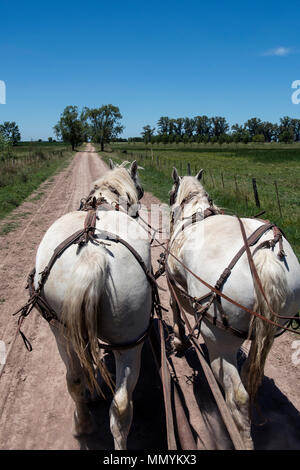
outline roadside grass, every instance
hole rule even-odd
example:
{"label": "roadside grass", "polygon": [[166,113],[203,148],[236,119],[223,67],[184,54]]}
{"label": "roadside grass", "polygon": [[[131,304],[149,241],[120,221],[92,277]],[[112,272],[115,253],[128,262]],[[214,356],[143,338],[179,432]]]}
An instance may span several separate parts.
{"label": "roadside grass", "polygon": [[[0,157],[0,220],[7,216],[10,212],[21,204],[32,192],[38,188],[40,184],[57,172],[62,170],[69,162],[73,154],[70,150],[70,146],[59,143],[33,143],[32,142],[19,145],[13,149],[13,155],[8,158]],[[43,194],[42,190],[41,192],[33,196],[34,200],[38,200]],[[6,230],[4,225],[1,231]],[[12,227],[9,222],[8,227]]]}
{"label": "roadside grass", "polygon": [[41,199],[41,198],[45,193],[44,191],[40,191],[29,199],[31,200],[29,201],[36,201],[40,199]]}
{"label": "roadside grass", "polygon": [[0,236],[2,236],[6,235],[12,231],[13,231],[17,228],[19,224],[16,222],[12,222],[12,221],[3,225],[0,229]]}
{"label": "roadside grass", "polygon": [[[266,212],[261,217],[272,221],[282,228],[300,259],[300,145],[267,144],[250,146],[243,144],[231,146],[227,144],[221,146],[217,144],[192,146],[177,145],[152,147],[141,144],[123,144],[116,143],[111,145],[113,153],[100,153],[107,162],[109,158],[117,161],[137,159],[139,165],[146,169],[140,172],[140,176],[146,190],[151,192],[164,202],[168,202],[168,194],[172,186],[171,172],[175,165],[181,175],[187,174],[187,164],[190,163],[191,174],[195,175],[201,168],[205,169],[203,181],[203,185],[218,206],[224,208],[226,212],[250,217],[264,210]],[[256,179],[260,203],[260,207],[256,206],[253,193],[252,178]],[[277,183],[279,203],[277,197],[275,182]]]}
{"label": "roadside grass", "polygon": [[62,151],[71,151],[71,145],[63,142],[37,142],[26,141],[18,143],[16,146],[15,145],[12,149],[14,155],[19,155],[19,156],[30,153],[41,151],[45,152]]}

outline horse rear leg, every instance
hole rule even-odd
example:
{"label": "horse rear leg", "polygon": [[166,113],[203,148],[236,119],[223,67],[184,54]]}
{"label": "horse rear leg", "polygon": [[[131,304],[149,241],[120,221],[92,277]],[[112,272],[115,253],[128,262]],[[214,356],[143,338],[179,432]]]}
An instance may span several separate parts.
{"label": "horse rear leg", "polygon": [[185,326],[180,314],[180,310],[177,302],[173,296],[171,291],[170,300],[170,306],[172,310],[173,314],[173,318],[174,344],[176,351],[181,352],[185,351],[191,345],[185,333]]}
{"label": "horse rear leg", "polygon": [[69,348],[67,342],[62,333],[55,328],[51,328],[55,336],[60,355],[66,367],[66,378],[68,390],[75,403],[74,422],[73,433],[74,437],[78,437],[81,435],[92,433],[94,428],[92,418],[87,405],[87,401],[85,397],[86,387],[86,383],[84,373],[79,360],[70,344]]}
{"label": "horse rear leg", "polygon": [[226,403],[230,411],[247,449],[249,450],[253,449],[253,442],[251,436],[251,425],[249,415],[249,396],[242,382],[237,366],[237,352],[242,344],[243,340],[213,327],[212,325],[208,326],[203,324],[201,332],[203,336],[208,349],[211,367],[214,374],[217,380],[224,390]]}
{"label": "horse rear leg", "polygon": [[110,426],[114,441],[116,450],[125,450],[127,445],[127,438],[131,426],[133,411],[132,394],[135,388],[140,372],[140,367],[142,344],[132,349],[121,351],[114,351],[116,366],[116,388],[114,397],[110,409]]}

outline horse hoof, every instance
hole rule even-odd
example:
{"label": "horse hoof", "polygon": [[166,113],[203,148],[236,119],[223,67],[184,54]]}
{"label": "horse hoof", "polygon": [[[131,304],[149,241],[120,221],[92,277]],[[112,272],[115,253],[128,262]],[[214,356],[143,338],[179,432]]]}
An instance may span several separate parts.
{"label": "horse hoof", "polygon": [[254,450],[254,446],[253,442],[251,438],[246,438],[248,439],[244,439],[244,443],[246,451],[247,450]]}
{"label": "horse hoof", "polygon": [[73,433],[72,433],[75,438],[82,437],[80,436],[92,434],[94,432],[94,428],[91,416],[90,415],[85,419],[80,422],[79,422],[77,414],[76,410],[74,413],[74,426]]}

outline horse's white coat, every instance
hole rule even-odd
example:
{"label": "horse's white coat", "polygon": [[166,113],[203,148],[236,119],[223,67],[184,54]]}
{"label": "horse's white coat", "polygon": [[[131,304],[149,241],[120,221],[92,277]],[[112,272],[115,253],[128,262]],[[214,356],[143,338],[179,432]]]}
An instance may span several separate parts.
{"label": "horse's white coat", "polygon": [[[194,273],[213,286],[231,260],[243,245],[243,241],[239,223],[236,217],[225,215],[218,215],[207,218],[180,231],[185,218],[197,211],[203,211],[210,206],[207,195],[197,177],[185,177],[180,180],[175,169],[172,176],[179,187],[172,212],[177,214],[170,242],[170,250]],[[237,370],[236,356],[243,340],[203,320],[201,327],[201,333],[208,348],[212,370],[225,391],[226,400],[247,447],[252,448],[248,411],[249,397]],[[282,262],[278,260],[278,243],[273,250],[261,249],[254,256],[254,261],[267,296],[274,311],[282,315],[295,315],[300,308],[300,268],[299,263],[288,241],[284,237],[283,246],[286,256]],[[248,308],[269,316],[268,309],[255,290],[246,253],[239,260],[233,269],[223,288],[223,293]],[[171,273],[175,276],[179,286],[184,287],[191,296],[200,297],[210,291],[170,255],[168,261]],[[247,333],[251,315],[222,298],[222,306],[228,317],[229,325]],[[182,346],[184,328],[179,318],[173,298],[171,304],[173,308],[177,346]],[[254,219],[242,219],[248,237],[264,222]],[[180,211],[180,203],[190,192],[199,192],[184,207],[184,213]],[[188,313],[193,314],[193,310],[177,291],[180,301]],[[263,235],[258,243],[273,238],[273,233],[271,229]],[[208,311],[212,315],[216,315],[221,322],[221,315],[213,304]],[[259,365],[253,362],[254,372],[264,365],[265,356]],[[274,331],[268,339],[266,354],[271,347]],[[246,383],[246,372],[243,377],[243,382]],[[261,333],[261,343],[265,341]],[[280,320],[281,325],[285,322]]]}
{"label": "horse's white coat", "polygon": [[[87,298],[94,293],[95,298],[99,299],[95,320],[96,330],[92,332],[102,341],[121,344],[134,341],[140,337],[148,327],[151,310],[151,288],[139,263],[128,249],[119,243],[103,240],[104,245],[97,245],[90,242],[79,250],[77,245],[70,246],[54,264],[44,288],[44,296],[61,319],[62,308],[69,316],[79,317],[82,313],[90,321],[89,314],[76,298],[84,290],[86,303],[92,299]],[[132,418],[132,394],[140,372],[140,357],[142,346],[140,345],[128,350],[114,351],[116,362],[116,384],[114,398],[110,408],[110,424],[116,449],[125,449]],[[75,435],[92,432],[92,421],[84,398],[85,382],[85,375],[77,355],[71,345],[69,355],[67,342],[62,333],[53,327],[60,353],[67,370],[67,383],[69,391],[76,404],[75,419]],[[100,229],[115,233],[128,242],[141,256],[148,268],[151,264],[149,242],[144,230],[124,212],[98,210],[98,217],[95,234],[100,234]],[[47,231],[38,249],[36,261],[36,273],[41,273],[49,261],[55,248],[70,235],[83,228],[86,212],[78,211],[66,214],[56,221]],[[129,173],[125,168],[117,167],[95,183],[95,196],[104,195],[108,202],[116,202],[118,197],[107,188],[108,184],[118,190],[122,197],[132,205],[137,203],[137,184],[136,167],[132,165]],[[66,317],[67,323],[77,322],[76,318]],[[39,274],[35,275],[35,286],[38,286]],[[72,304],[74,309],[69,311],[66,303]],[[99,290],[93,291],[96,286]]]}

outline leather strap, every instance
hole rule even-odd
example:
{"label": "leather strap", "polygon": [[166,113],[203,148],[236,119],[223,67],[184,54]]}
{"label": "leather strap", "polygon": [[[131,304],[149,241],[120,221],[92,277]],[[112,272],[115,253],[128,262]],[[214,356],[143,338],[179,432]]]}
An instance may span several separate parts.
{"label": "leather strap", "polygon": [[172,294],[177,304],[181,314],[189,331],[191,335],[190,337],[193,343],[197,355],[207,380],[212,393],[214,397],[223,420],[231,439],[235,449],[244,451],[245,447],[235,423],[228,409],[216,380],[208,364],[198,343],[195,339],[192,334],[192,328],[186,315],[183,309],[180,304],[176,293],[173,286],[168,280],[169,287]]}
{"label": "leather strap", "polygon": [[[228,301],[234,305],[252,315],[262,319],[262,320],[279,328],[282,329],[293,332],[300,335],[300,332],[290,329],[273,321],[254,311],[242,305],[238,302],[232,299],[226,295],[218,289],[208,283],[194,273],[167,248],[163,247],[166,253],[174,258],[178,263],[182,265],[182,267],[192,275],[204,285],[211,291],[208,295],[209,296],[214,293]],[[186,292],[186,296],[190,296]],[[166,263],[166,269],[167,267],[167,261]],[[191,297],[192,301],[194,299]],[[200,299],[195,299],[198,300]],[[285,317],[280,317],[283,318]],[[290,317],[293,318],[295,317]]]}
{"label": "leather strap", "polygon": [[[247,253],[248,260],[252,275],[253,279],[256,283],[263,296],[266,303],[269,309],[272,314],[273,315],[278,318],[290,320],[294,319],[294,316],[286,316],[280,315],[274,312],[270,305],[270,304],[266,296],[259,277],[254,263],[252,255],[249,248],[249,244],[246,237],[245,229],[243,223],[240,218],[236,216],[239,222],[241,230],[244,243],[244,246]],[[281,252],[283,251],[281,247]]]}
{"label": "leather strap", "polygon": [[[48,264],[41,274],[41,277],[37,291],[34,287],[34,281],[35,269],[32,270],[28,278],[28,286],[30,294],[30,299],[23,307],[12,315],[21,314],[18,321],[19,327],[19,331],[28,350],[32,350],[32,347],[20,328],[25,318],[32,310],[35,307],[49,323],[60,324],[64,326],[58,317],[56,313],[50,306],[46,300],[41,296],[41,292],[49,276],[51,270],[57,259],[62,255],[64,251],[72,245],[77,243],[81,245],[88,243],[90,241],[97,242],[99,238],[95,235],[96,225],[96,207],[95,203],[93,208],[89,210],[85,219],[84,229],[77,231],[62,242],[57,246],[52,255]],[[115,344],[111,345],[102,343],[99,343],[99,347],[106,349],[128,349],[142,343],[146,338],[151,327],[154,310],[161,316],[161,311],[163,308],[160,304],[158,289],[159,288],[152,272],[148,268],[139,254],[130,244],[117,235],[107,231],[100,230],[100,234],[104,236],[108,240],[123,244],[133,255],[139,263],[152,287],[152,294],[153,298],[152,309],[152,314],[148,328],[136,341],[126,344]]]}

